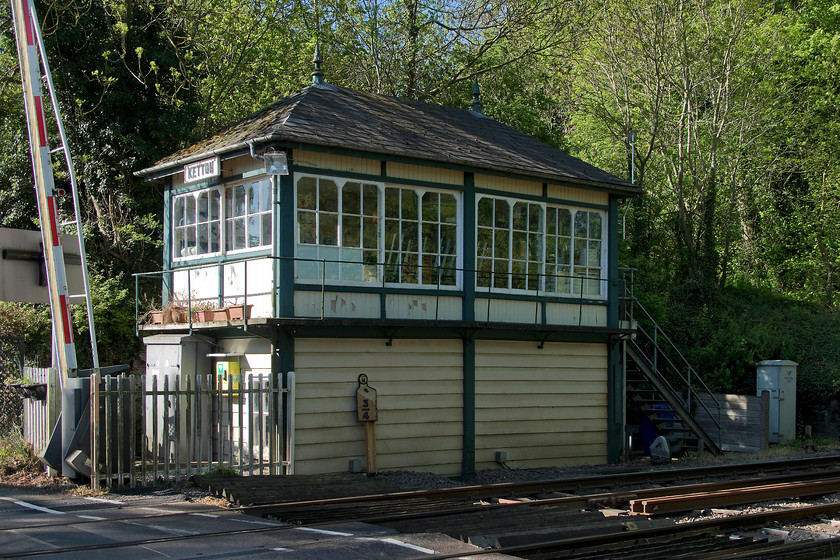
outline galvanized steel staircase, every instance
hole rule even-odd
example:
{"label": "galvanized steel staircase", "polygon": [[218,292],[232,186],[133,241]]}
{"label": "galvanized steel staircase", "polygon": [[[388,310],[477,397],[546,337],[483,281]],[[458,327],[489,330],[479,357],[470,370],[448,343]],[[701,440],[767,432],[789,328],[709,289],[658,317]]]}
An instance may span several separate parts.
{"label": "galvanized steel staircase", "polygon": [[[709,412],[699,395],[701,393],[711,395],[710,389],[652,317],[633,296],[631,280],[627,287],[624,299],[625,319],[636,327],[636,337],[626,341],[626,354],[627,358],[626,379],[627,425],[641,432],[640,424],[649,422],[659,434],[667,437],[673,456],[688,451],[698,452],[704,448],[716,455],[723,454],[718,444],[719,438],[719,426],[712,415],[708,413],[717,427],[717,433],[710,433],[702,428],[695,418],[699,408]],[[641,452],[636,444],[643,438],[633,438],[633,453]],[[642,323],[636,321],[637,312]]]}

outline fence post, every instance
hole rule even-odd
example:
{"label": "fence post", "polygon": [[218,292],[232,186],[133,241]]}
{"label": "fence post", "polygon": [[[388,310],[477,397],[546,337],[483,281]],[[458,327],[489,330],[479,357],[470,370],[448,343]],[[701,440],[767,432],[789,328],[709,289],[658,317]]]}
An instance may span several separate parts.
{"label": "fence post", "polygon": [[[59,417],[60,411],[61,394],[59,385],[58,370],[55,368],[48,368],[48,375],[47,404],[47,435],[52,434]],[[49,476],[56,476],[61,475],[59,471],[50,467],[49,472]]]}
{"label": "fence post", "polygon": [[287,373],[287,380],[286,405],[285,409],[286,415],[286,430],[285,439],[286,443],[285,458],[286,466],[285,475],[294,475],[294,460],[295,408],[295,373],[291,371]]}
{"label": "fence post", "polygon": [[91,375],[90,384],[90,439],[91,481],[91,490],[96,491],[100,490],[99,447],[100,416],[99,399],[101,374],[97,372]]}

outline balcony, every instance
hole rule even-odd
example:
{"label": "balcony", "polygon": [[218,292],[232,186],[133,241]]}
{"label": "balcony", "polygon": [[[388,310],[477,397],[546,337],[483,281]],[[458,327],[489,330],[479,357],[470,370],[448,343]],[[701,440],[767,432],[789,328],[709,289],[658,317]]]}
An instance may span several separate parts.
{"label": "balcony", "polygon": [[[617,286],[611,291],[610,281],[602,277],[552,275],[530,272],[526,274],[498,273],[457,268],[427,267],[423,272],[426,285],[388,282],[387,278],[420,276],[406,266],[392,263],[370,263],[260,256],[214,263],[180,267],[170,270],[135,274],[136,312],[138,331],[201,330],[231,327],[247,330],[255,326],[326,326],[374,326],[396,329],[413,326],[446,326],[465,329],[503,328],[542,333],[546,340],[554,332],[590,332],[629,334],[629,329],[610,328],[608,294],[624,293]],[[342,266],[363,267],[366,272],[350,280],[338,280],[336,271]],[[293,277],[295,271],[305,271],[309,278],[284,283],[276,279]],[[151,308],[162,313],[161,321],[152,321]],[[234,317],[228,312],[235,307],[246,312]],[[427,283],[430,276],[437,284]]]}

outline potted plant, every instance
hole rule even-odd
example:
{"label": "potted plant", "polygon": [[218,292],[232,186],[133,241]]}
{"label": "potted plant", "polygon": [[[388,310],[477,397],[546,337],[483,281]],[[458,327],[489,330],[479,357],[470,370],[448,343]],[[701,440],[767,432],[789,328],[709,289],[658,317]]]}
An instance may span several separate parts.
{"label": "potted plant", "polygon": [[215,320],[215,310],[213,305],[208,301],[200,301],[192,305],[192,317],[194,322],[211,322]]}
{"label": "potted plant", "polygon": [[234,321],[243,320],[250,317],[250,313],[253,306],[252,303],[246,306],[243,304],[234,304],[227,307],[227,312],[229,320]]}

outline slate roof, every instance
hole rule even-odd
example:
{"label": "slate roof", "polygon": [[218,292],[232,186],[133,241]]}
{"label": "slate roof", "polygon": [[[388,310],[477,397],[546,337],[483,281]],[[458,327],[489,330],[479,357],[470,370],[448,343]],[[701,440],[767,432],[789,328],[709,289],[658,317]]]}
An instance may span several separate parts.
{"label": "slate roof", "polygon": [[294,143],[404,157],[540,178],[548,181],[567,182],[602,188],[618,193],[637,194],[643,192],[638,187],[483,115],[475,112],[370,93],[324,84],[310,86],[259,111],[207,138],[158,162],[154,166],[138,172],[140,176],[164,174],[189,162],[247,147],[249,140],[259,143],[272,142],[278,147]]}

